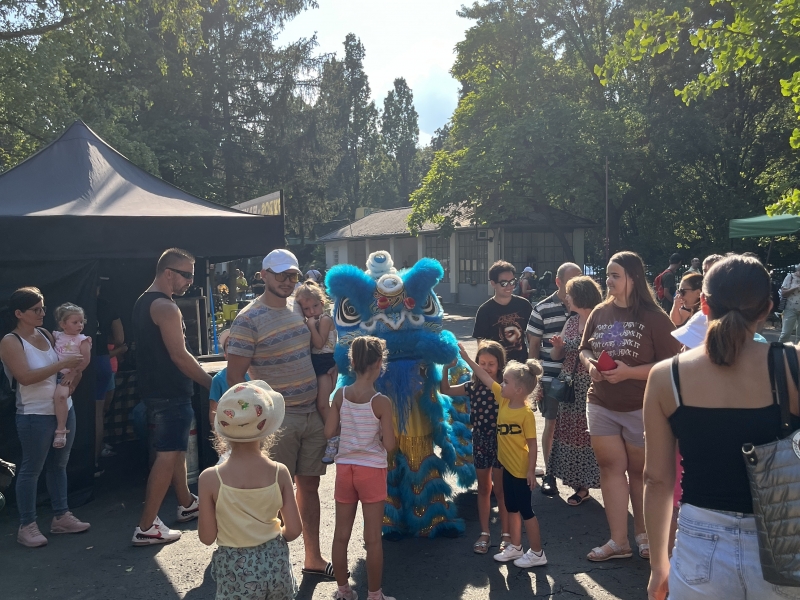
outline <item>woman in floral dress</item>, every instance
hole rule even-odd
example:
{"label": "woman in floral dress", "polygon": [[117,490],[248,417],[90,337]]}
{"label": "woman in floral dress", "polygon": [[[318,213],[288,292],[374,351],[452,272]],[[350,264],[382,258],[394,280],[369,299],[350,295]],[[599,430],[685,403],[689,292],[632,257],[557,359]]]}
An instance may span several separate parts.
{"label": "woman in floral dress", "polygon": [[571,506],[578,506],[589,497],[589,489],[600,487],[600,471],[592,447],[586,419],[586,401],[591,379],[587,370],[577,358],[585,324],[594,307],[602,301],[601,289],[591,277],[581,276],[570,280],[566,287],[566,300],[568,308],[574,313],[566,322],[560,336],[550,338],[553,345],[551,357],[559,360],[563,355],[562,375],[572,375],[574,390],[574,401],[559,403],[553,442],[547,472],[563,480],[564,484],[573,488],[576,492],[566,500]]}

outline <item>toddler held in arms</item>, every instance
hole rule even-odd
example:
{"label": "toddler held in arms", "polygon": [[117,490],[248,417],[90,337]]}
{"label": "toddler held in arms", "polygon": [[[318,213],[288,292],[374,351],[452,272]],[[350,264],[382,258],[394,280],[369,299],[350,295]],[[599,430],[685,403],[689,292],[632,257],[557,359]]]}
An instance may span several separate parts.
{"label": "toddler held in arms", "polygon": [[63,448],[66,443],[66,437],[69,432],[66,428],[68,412],[68,405],[67,400],[70,394],[70,385],[76,375],[82,372],[90,362],[91,338],[82,334],[85,322],[85,316],[82,308],[70,303],[66,303],[58,307],[55,312],[55,317],[58,329],[53,332],[55,343],[54,347],[60,358],[72,356],[81,356],[83,360],[77,367],[61,370],[58,375],[58,381],[54,395],[54,408],[57,424],[53,444],[54,448]]}

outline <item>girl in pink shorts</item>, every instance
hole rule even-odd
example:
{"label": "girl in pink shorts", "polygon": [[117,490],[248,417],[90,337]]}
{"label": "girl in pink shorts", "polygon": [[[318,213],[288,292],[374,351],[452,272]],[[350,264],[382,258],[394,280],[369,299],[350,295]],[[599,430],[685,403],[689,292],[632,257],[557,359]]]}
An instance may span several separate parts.
{"label": "girl in pink shorts", "polygon": [[392,404],[388,398],[376,392],[374,384],[383,371],[386,355],[386,346],[383,340],[368,335],[354,339],[349,352],[350,363],[356,374],[355,384],[337,390],[326,419],[325,436],[329,439],[339,434],[339,449],[335,459],[336,467],[335,497],[336,505],[336,519],[332,555],[333,567],[338,586],[335,600],[357,600],[357,595],[348,582],[347,551],[359,500],[362,505],[365,544],[367,553],[368,600],[395,600],[383,595],[381,585],[383,558],[381,534],[385,500],[387,496],[387,452],[395,448]]}

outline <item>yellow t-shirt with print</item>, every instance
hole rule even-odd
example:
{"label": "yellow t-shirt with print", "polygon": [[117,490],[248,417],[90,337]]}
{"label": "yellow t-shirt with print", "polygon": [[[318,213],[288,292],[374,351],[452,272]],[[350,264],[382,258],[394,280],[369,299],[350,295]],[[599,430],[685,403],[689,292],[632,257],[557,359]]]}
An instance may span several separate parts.
{"label": "yellow t-shirt with print", "polygon": [[527,478],[529,454],[527,440],[537,438],[535,417],[531,409],[526,406],[519,408],[509,408],[509,399],[502,397],[502,389],[500,383],[493,383],[492,388],[493,394],[499,406],[497,422],[498,461],[513,476],[522,479]]}

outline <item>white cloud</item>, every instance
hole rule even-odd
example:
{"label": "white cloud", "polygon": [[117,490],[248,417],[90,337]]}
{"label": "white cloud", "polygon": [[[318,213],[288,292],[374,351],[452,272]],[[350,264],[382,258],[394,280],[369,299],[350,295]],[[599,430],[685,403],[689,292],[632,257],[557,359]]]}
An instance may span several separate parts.
{"label": "white cloud", "polygon": [[334,53],[343,58],[343,41],[349,32],[360,38],[366,52],[364,67],[369,79],[373,98],[380,107],[395,78],[405,77],[414,94],[416,109],[420,116],[421,143],[427,143],[435,129],[444,125],[457,105],[458,83],[448,74],[455,58],[455,45],[464,38],[464,33],[474,22],[458,17],[457,12],[464,0],[318,0],[319,9],[307,10],[287,25],[279,40],[285,42],[317,34],[318,53]]}

